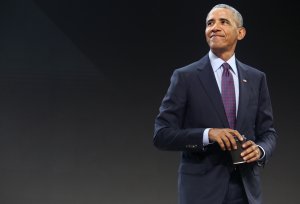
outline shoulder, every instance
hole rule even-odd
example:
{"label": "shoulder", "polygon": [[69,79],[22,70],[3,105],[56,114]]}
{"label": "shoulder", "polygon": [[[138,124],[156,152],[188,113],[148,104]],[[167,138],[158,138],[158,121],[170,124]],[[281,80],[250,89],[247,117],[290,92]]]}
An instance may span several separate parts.
{"label": "shoulder", "polygon": [[247,64],[241,62],[237,60],[237,65],[239,70],[240,69],[242,71],[248,72],[246,73],[250,76],[257,77],[265,77],[265,73],[263,71],[262,72],[260,68],[251,66]]}
{"label": "shoulder", "polygon": [[208,55],[205,55],[205,56],[198,60],[186,65],[182,67],[176,68],[174,71],[174,73],[183,74],[187,74],[196,72],[204,68],[210,64]]}

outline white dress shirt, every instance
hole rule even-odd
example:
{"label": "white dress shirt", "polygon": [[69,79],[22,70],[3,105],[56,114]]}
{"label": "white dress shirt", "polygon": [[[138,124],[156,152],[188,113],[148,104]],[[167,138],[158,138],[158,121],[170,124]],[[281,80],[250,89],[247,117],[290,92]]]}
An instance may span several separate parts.
{"label": "white dress shirt", "polygon": [[[225,61],[219,58],[214,54],[210,51],[209,52],[209,57],[211,65],[213,69],[214,74],[217,82],[220,93],[222,89],[221,84],[223,69],[222,64],[226,62]],[[236,117],[237,115],[239,100],[239,82],[235,55],[233,55],[227,62],[230,66],[231,67],[230,72],[231,72],[233,77],[235,90],[236,108]],[[210,128],[206,128],[203,134],[203,145],[205,146],[209,144],[208,132]]]}
{"label": "white dress shirt", "polygon": [[[210,51],[209,52],[209,57],[212,68],[217,82],[220,94],[222,89],[221,84],[223,69],[222,64],[226,62],[225,61],[219,58],[214,54]],[[235,90],[236,108],[236,116],[237,116],[239,100],[239,81],[237,68],[236,63],[235,53],[227,62],[230,66],[231,67],[230,72],[231,72],[233,77]],[[203,133],[203,146],[206,146],[210,144],[209,140],[208,133],[211,128],[206,128]],[[264,149],[260,146],[258,147],[262,150],[262,154],[260,159],[259,160],[259,161],[263,159],[265,155],[265,153]]]}

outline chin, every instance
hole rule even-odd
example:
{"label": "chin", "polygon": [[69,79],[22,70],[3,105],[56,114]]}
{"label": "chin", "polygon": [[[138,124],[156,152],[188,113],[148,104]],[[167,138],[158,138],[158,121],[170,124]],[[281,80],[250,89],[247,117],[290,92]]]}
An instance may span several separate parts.
{"label": "chin", "polygon": [[218,44],[212,43],[208,45],[210,46],[209,47],[213,50],[220,50],[224,49],[224,47]]}

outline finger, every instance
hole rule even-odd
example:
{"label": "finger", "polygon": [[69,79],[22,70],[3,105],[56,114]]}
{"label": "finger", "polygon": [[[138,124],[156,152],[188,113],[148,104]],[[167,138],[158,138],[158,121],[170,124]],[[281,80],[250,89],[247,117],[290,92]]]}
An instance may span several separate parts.
{"label": "finger", "polygon": [[235,138],[236,137],[231,135],[231,134],[227,134],[225,135],[230,143],[230,149],[232,146],[233,149],[237,149],[237,144]]}
{"label": "finger", "polygon": [[253,141],[249,140],[247,141],[244,143],[243,143],[242,147],[245,149],[249,147],[256,145],[255,144]]}
{"label": "finger", "polygon": [[256,155],[260,155],[260,150],[259,150],[257,145],[253,145],[244,150],[241,154],[242,157],[244,157],[253,153]]}
{"label": "finger", "polygon": [[225,132],[225,136],[224,134],[221,138],[224,144],[225,144],[225,148],[230,151],[231,149],[231,143],[229,139],[227,138],[232,136],[229,135],[231,134],[226,134]]}
{"label": "finger", "polygon": [[225,145],[223,142],[224,141],[220,138],[222,137],[218,137],[216,140],[222,150],[225,151],[226,150]]}
{"label": "finger", "polygon": [[251,159],[256,157],[256,153],[255,152],[251,152],[251,153],[246,154],[243,156],[243,160],[246,161],[251,160]]}
{"label": "finger", "polygon": [[250,163],[256,161],[260,158],[259,152],[258,151],[254,151],[252,152],[243,158],[247,163]]}
{"label": "finger", "polygon": [[233,130],[233,134],[241,141],[245,140],[244,139],[244,138],[237,130]]}
{"label": "finger", "polygon": [[254,157],[245,161],[248,163],[254,162],[258,160],[258,157]]}

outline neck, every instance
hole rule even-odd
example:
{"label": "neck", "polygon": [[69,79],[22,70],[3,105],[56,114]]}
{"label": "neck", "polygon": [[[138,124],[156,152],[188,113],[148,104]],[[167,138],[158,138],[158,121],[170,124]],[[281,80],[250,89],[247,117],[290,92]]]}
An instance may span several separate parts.
{"label": "neck", "polygon": [[234,52],[220,52],[213,50],[211,50],[215,55],[225,61],[228,61],[234,54]]}

